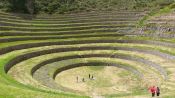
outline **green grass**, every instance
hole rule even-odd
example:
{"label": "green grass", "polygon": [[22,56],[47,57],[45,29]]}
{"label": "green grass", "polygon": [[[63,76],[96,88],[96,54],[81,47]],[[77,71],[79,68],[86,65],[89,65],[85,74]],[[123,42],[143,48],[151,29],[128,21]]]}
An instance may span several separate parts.
{"label": "green grass", "polygon": [[[2,61],[6,61],[8,60],[4,60]],[[4,64],[3,63],[3,65],[4,65]]]}
{"label": "green grass", "polygon": [[[165,53],[173,55],[175,55],[175,54],[172,50],[174,49],[170,48],[163,48],[160,46],[155,47],[154,45],[150,45],[146,46],[148,45],[142,45],[145,47],[140,46],[139,44],[137,45],[132,46],[132,45],[131,43],[131,47],[135,47],[145,49],[151,49],[159,51]],[[38,42],[45,42],[49,41],[48,39],[47,41],[23,41],[11,42],[11,45],[10,43],[8,44],[3,44],[5,45],[1,44],[1,48],[5,48],[7,46],[12,46],[20,44],[28,43],[31,42],[29,43]],[[127,37],[118,37],[118,39],[123,40],[126,38],[127,40],[131,40],[136,38],[127,39],[129,38]],[[89,38],[83,38],[85,39],[80,38],[77,38],[77,41],[79,39],[81,42],[81,40],[85,40]],[[124,47],[125,46],[129,47],[128,46],[128,44],[125,45],[125,44],[120,45]],[[104,38],[98,38],[101,39],[105,40],[105,36]],[[97,40],[97,38],[94,38],[94,40]],[[55,42],[54,41],[54,40],[51,40],[50,41]],[[60,40],[56,40],[55,41],[62,41]],[[112,37],[110,37],[110,38],[112,41]],[[68,39],[71,40],[75,40],[73,39]],[[114,39],[116,39],[116,37],[113,38]],[[64,41],[64,39],[61,40]],[[92,37],[91,39],[93,40]],[[106,39],[108,39],[107,37]]]}
{"label": "green grass", "polygon": [[158,10],[157,9],[153,10],[150,12],[149,13],[149,14],[143,17],[138,23],[138,27],[143,27],[144,26],[146,21],[152,17],[159,16],[163,14],[166,14],[170,12],[175,8],[172,7],[174,4],[175,3],[171,4],[170,5]]}
{"label": "green grass", "polygon": [[102,64],[96,65],[88,68],[94,71],[99,71],[104,69],[106,67],[102,66],[98,66],[100,65]]}
{"label": "green grass", "polygon": [[[91,51],[77,51],[73,52],[69,52],[59,53],[60,54],[56,53],[52,54],[48,54],[49,57],[46,58],[48,58],[53,57],[51,58],[58,56],[62,56],[69,55],[73,54],[73,55],[77,54],[81,53],[79,54],[85,54],[83,53],[87,54],[92,52],[94,51]],[[37,61],[38,63],[44,60],[47,60],[42,57],[38,57],[40,58],[34,58],[38,60],[35,61],[34,59],[29,59],[29,61],[27,60],[28,61],[23,61],[27,63],[23,63],[26,64],[30,65],[30,63],[34,66],[36,64]],[[25,69],[28,74],[30,74],[31,67],[27,66],[29,67],[25,67],[28,69]],[[94,69],[94,66],[92,70],[99,70],[103,69],[103,67],[98,67],[98,69],[95,67]],[[106,50],[102,51],[103,54],[104,53],[109,53],[107,52],[112,53],[113,53],[114,50],[110,51],[105,51]],[[99,53],[101,53],[101,52],[100,52],[98,50],[93,52],[96,53],[96,52]],[[21,66],[21,70],[23,67],[24,66]],[[16,53],[12,54],[10,55],[16,55],[14,54]],[[125,55],[127,56],[126,52]],[[36,63],[32,63],[33,62],[34,62]],[[118,53],[117,51],[116,53]],[[17,52],[16,54],[18,54]],[[46,54],[45,56],[47,56]],[[37,51],[37,48],[36,49]],[[19,52],[20,54],[20,51]],[[119,53],[120,55],[120,52]]]}
{"label": "green grass", "polygon": [[[167,47],[159,45],[142,44],[130,43],[101,43],[85,44],[81,44],[56,46],[54,45],[43,47],[45,46],[23,49],[19,50],[15,50],[6,54],[0,56],[0,88],[2,89],[0,92],[0,98],[35,98],[39,97],[44,98],[88,98],[87,96],[81,94],[81,95],[65,92],[61,92],[58,90],[54,90],[47,87],[42,87],[44,86],[38,84],[34,85],[33,84],[27,85],[20,83],[17,78],[16,80],[8,74],[8,76],[4,71],[4,65],[14,58],[20,55],[33,52],[50,49],[65,47],[69,48],[73,47],[96,46],[103,46],[124,47],[140,49],[145,50],[153,50],[157,51],[171,55],[175,55],[174,48]],[[104,26],[103,19],[99,20],[97,15],[90,14],[84,15],[80,15],[80,19],[82,21],[75,23],[68,23],[69,20],[77,19],[78,17],[74,18],[73,14],[69,16],[65,15],[61,16],[55,15],[59,19],[55,20],[51,18],[49,19],[42,19],[44,16],[35,16],[39,18],[31,20],[26,20],[14,15],[15,16],[8,16],[13,14],[7,13],[3,13],[0,16],[5,21],[0,21],[9,24],[16,25],[18,26],[0,26],[6,30],[0,30],[0,32],[11,33],[20,32],[24,29],[24,33],[28,32],[28,34],[33,33],[54,33],[49,31],[52,30],[59,33],[58,30],[63,29],[62,31],[66,33],[71,31],[75,28],[80,29],[85,27],[100,26]],[[83,32],[80,34],[75,34],[69,33],[71,34],[60,35],[59,37],[68,36],[72,38],[65,39],[49,39],[43,40],[35,39],[37,40],[16,41],[12,42],[0,43],[0,48],[4,48],[6,47],[24,44],[34,43],[51,42],[74,41],[92,40],[98,40],[102,41],[107,40],[134,40],[151,41],[155,41],[175,43],[175,39],[152,38],[148,37],[142,37],[138,36],[136,37],[118,36],[106,37],[108,36],[100,37],[76,38],[70,36],[98,35],[107,34],[112,34],[117,32],[108,32],[86,33],[82,33],[87,31],[92,32],[96,30],[118,30],[116,29],[112,29],[98,28],[100,29],[93,28],[95,29],[79,30],[74,30],[78,32]],[[79,51],[49,54],[40,56],[38,57],[29,59],[21,62],[13,67],[10,71],[21,71],[22,75],[27,76],[21,79],[25,79],[24,82],[31,79],[35,81],[30,74],[31,69],[38,63],[56,57],[73,55],[78,54],[85,54],[98,53],[109,54],[107,53],[113,54],[117,54],[139,58],[150,60],[152,60],[152,55],[148,54],[144,54],[142,55],[138,53],[129,51],[125,51],[121,50],[115,51],[114,50],[108,51],[103,50],[97,51],[92,50],[86,51]],[[85,59],[75,59],[67,60],[46,65],[47,67],[54,66],[53,68],[48,69],[49,76],[52,76],[54,71],[59,68],[80,62],[86,62],[84,61],[93,62],[102,62],[115,63],[120,64],[124,66],[130,66],[140,71],[144,72],[144,74],[149,75],[149,71],[144,69],[149,69],[151,74],[152,71],[156,76],[160,78],[162,77],[157,70],[156,70],[138,62],[134,62],[133,64],[128,63],[124,60],[107,58],[87,58]],[[150,17],[159,16],[163,14],[169,13],[174,7],[174,3],[169,6],[164,8],[157,11],[153,11],[138,22],[139,27],[140,26],[144,25],[145,21],[149,19]],[[134,91],[131,93],[124,93],[109,95],[103,95],[107,98],[124,97],[142,95],[147,95],[147,91],[144,89],[139,89],[139,86],[137,86],[132,89]],[[111,86],[110,82],[103,79],[99,79],[95,84],[91,84],[97,87]],[[124,24],[110,24],[111,26],[122,27],[128,27],[128,24],[136,21],[128,21],[125,16],[123,21],[117,20]],[[173,71],[168,69],[166,64],[158,61],[154,61],[157,63],[162,63],[159,65],[163,66],[168,73],[168,75],[172,75]],[[134,19],[130,13],[135,14],[129,11],[123,14],[116,16],[117,19],[123,15],[128,15],[128,19]],[[94,67],[88,68],[92,71],[100,71],[104,69],[104,65],[99,67]],[[132,74],[127,72],[122,72],[117,75],[124,77]],[[6,36],[0,38],[23,38],[24,36]],[[40,37],[53,37],[51,36],[57,37],[56,35],[51,35],[43,35]],[[32,31],[30,30],[38,30],[42,29],[44,32]],[[170,94],[164,97],[170,98],[174,95]],[[111,13],[111,19],[114,19],[114,13]],[[37,36],[26,36],[24,37],[38,37]],[[61,64],[61,66],[57,66],[54,64]],[[82,23],[84,19],[86,23]],[[100,21],[94,22],[97,19]],[[74,26],[77,25],[82,25],[84,26]],[[52,28],[51,26],[57,26]],[[106,15],[104,14],[98,14],[101,15]],[[166,86],[171,86],[170,84]],[[135,76],[132,78],[136,78]],[[49,23],[51,24],[44,24]]]}

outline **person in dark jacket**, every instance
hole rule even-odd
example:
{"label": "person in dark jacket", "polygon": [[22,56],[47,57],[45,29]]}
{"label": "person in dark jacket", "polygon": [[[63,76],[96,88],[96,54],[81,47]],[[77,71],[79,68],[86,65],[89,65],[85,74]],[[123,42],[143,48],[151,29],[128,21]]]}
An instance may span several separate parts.
{"label": "person in dark jacket", "polygon": [[160,96],[160,88],[158,87],[157,86],[156,91],[157,96]]}
{"label": "person in dark jacket", "polygon": [[91,74],[89,74],[89,80],[91,78]]}
{"label": "person in dark jacket", "polygon": [[79,80],[79,77],[78,76],[76,78],[78,84]]}

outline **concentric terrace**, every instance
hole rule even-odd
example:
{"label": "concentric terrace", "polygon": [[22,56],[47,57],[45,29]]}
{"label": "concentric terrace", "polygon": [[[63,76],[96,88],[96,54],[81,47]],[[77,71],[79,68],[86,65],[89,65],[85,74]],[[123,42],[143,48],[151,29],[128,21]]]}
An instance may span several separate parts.
{"label": "concentric terrace", "polygon": [[[171,12],[145,20],[146,25],[140,30],[138,23],[145,17],[149,15],[150,11],[136,10],[115,10],[113,11],[98,11],[74,14],[66,14],[46,15],[34,16],[30,15],[9,13],[1,11],[0,14],[0,89],[0,98],[90,98],[88,97],[97,98],[149,98],[150,95],[148,91],[148,87],[155,84],[161,88],[161,98],[175,98],[175,47],[174,32],[175,24],[174,12]],[[153,33],[163,30],[161,33]],[[159,29],[157,29],[157,25],[159,25]]]}

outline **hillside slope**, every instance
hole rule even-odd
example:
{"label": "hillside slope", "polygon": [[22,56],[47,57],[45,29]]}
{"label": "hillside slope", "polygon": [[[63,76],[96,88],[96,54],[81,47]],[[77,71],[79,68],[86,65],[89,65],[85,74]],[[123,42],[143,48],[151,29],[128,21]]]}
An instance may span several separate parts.
{"label": "hillside slope", "polygon": [[167,5],[171,4],[174,0],[1,0],[0,3],[0,9],[3,9],[9,11],[27,13],[50,13],[48,14],[55,13],[60,13],[80,11],[85,11],[100,10],[104,10],[123,9],[129,10],[136,9],[149,9],[160,8]]}

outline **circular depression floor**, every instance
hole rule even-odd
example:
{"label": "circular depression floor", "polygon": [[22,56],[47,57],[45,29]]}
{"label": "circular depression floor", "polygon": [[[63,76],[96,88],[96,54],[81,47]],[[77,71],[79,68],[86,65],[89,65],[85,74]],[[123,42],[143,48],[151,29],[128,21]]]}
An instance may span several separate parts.
{"label": "circular depression floor", "polygon": [[123,93],[131,93],[140,88],[138,84],[142,83],[138,81],[140,80],[139,78],[132,73],[124,69],[111,66],[85,66],[83,67],[79,67],[67,70],[60,73],[56,76],[55,81],[58,84],[66,88],[74,90],[78,92],[81,92],[87,95],[95,95],[93,94],[100,95],[112,94]]}

